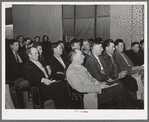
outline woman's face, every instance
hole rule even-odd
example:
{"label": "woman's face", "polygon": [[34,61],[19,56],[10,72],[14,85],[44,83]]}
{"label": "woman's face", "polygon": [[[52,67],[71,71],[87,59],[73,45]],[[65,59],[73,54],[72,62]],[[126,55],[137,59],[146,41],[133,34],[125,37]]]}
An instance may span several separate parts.
{"label": "woman's face", "polygon": [[36,43],[37,42],[40,42],[40,38],[36,37],[38,38],[35,38]]}
{"label": "woman's face", "polygon": [[44,36],[44,40],[45,42],[48,41],[48,37],[46,36]]}

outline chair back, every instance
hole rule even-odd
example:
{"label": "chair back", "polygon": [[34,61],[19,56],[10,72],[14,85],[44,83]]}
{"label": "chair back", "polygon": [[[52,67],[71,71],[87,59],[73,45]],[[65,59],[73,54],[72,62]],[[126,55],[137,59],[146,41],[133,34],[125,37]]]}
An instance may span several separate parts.
{"label": "chair back", "polygon": [[84,107],[83,101],[84,93],[81,93],[77,91],[70,86],[68,82],[66,82],[67,84],[67,88],[69,99],[69,105],[68,105],[70,109],[83,109]]}

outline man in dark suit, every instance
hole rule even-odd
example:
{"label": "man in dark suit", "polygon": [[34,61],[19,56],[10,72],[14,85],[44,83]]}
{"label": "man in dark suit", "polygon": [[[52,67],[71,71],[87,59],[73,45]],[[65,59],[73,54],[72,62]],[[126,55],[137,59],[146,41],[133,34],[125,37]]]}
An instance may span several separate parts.
{"label": "man in dark suit", "polygon": [[51,68],[52,73],[51,74],[54,79],[59,80],[64,80],[65,78],[65,72],[68,65],[68,60],[66,56],[61,54],[63,54],[63,49],[60,42],[58,42],[52,45],[53,56],[50,58],[49,63],[48,63]]}
{"label": "man in dark suit", "polygon": [[130,59],[134,65],[135,66],[140,66],[144,64],[144,61],[142,59],[139,54],[139,49],[140,51],[139,47],[139,43],[137,42],[133,42],[131,45],[132,49],[129,50],[124,53],[130,58]]}
{"label": "man in dark suit", "polygon": [[40,91],[41,98],[45,98],[46,96],[51,95],[55,101],[55,107],[59,109],[63,109],[66,108],[64,92],[64,82],[58,81],[60,82],[58,82],[54,80],[50,80],[48,75],[45,69],[42,65],[38,60],[38,52],[36,48],[32,47],[26,50],[27,55],[29,56],[29,60],[25,63],[24,67],[24,71],[26,78],[29,82],[31,86],[38,86]]}
{"label": "man in dark suit", "polygon": [[85,56],[84,60],[83,65],[85,65],[87,59],[91,54],[90,45],[88,40],[82,40],[81,45],[81,50],[84,56]]}
{"label": "man in dark suit", "polygon": [[[115,50],[114,54],[116,58],[115,58],[117,62],[118,68],[118,70],[119,72],[123,70],[127,70],[129,75],[132,75],[138,73],[142,76],[140,77],[143,78],[144,76],[144,70],[143,68],[145,67],[135,66],[134,66],[132,62],[127,55],[123,53],[124,47],[123,41],[122,39],[118,39],[114,42],[116,47],[116,52]],[[135,91],[135,86],[133,90],[132,88],[132,91]],[[136,96],[136,92],[133,96]],[[137,89],[136,90],[137,92]]]}
{"label": "man in dark suit", "polygon": [[28,45],[32,40],[30,38],[26,38],[23,42],[24,45],[22,47],[21,45],[19,51],[24,57],[25,60],[26,58],[26,53],[25,52],[28,47]]}
{"label": "man in dark suit", "polygon": [[[105,40],[103,44],[105,50],[102,56],[103,56],[104,60],[105,64],[106,62],[106,67],[105,69],[106,75],[113,79],[119,78],[122,77],[120,80],[124,86],[130,93],[135,100],[136,100],[136,92],[138,89],[137,83],[135,79],[136,78],[134,78],[130,75],[126,74],[128,73],[127,70],[124,70],[120,72],[118,72],[118,68],[116,59],[114,55],[113,54],[115,50],[115,46],[113,40],[109,39],[107,40]],[[123,78],[123,76],[124,76],[126,77]]]}
{"label": "man in dark suit", "polygon": [[124,54],[123,49],[124,51],[124,47],[123,40],[121,39],[117,39],[114,43],[116,47],[116,51],[114,53],[117,63],[119,72],[125,70],[127,70],[129,75],[134,74],[140,71],[140,67],[138,66],[134,66],[132,62],[126,54]]}
{"label": "man in dark suit", "polygon": [[[92,54],[87,60],[85,66],[90,74],[91,74],[93,78],[94,78],[100,82],[104,82],[108,80],[110,79],[108,78],[110,77],[106,76],[105,69],[105,65],[106,65],[103,58],[101,56],[103,49],[101,42],[100,42],[96,40],[94,42],[93,40],[92,47]],[[98,103],[99,105],[105,103],[110,103],[111,101],[118,102],[116,101],[121,101],[121,96],[123,92],[123,88],[122,84],[118,84],[117,86],[113,86],[113,87],[107,89],[103,89],[102,94],[99,94],[98,97]],[[122,108],[123,104],[119,104],[118,108]],[[127,91],[126,92],[127,94]]]}
{"label": "man in dark suit", "polygon": [[116,62],[115,58],[113,54],[115,50],[115,46],[113,40],[111,39],[107,39],[109,40],[105,40],[103,44],[104,50],[103,54],[102,56],[106,65],[105,66],[105,71],[106,75],[110,78],[115,79],[119,77],[126,76],[127,72],[127,70],[126,70],[119,72],[118,71],[117,63]]}
{"label": "man in dark suit", "polygon": [[6,79],[9,80],[14,81],[18,79],[19,78],[24,78],[23,69],[22,65],[23,65],[24,62],[22,61],[24,61],[22,55],[18,52],[19,48],[19,42],[15,40],[12,40],[10,43],[10,47],[7,51],[6,49]]}

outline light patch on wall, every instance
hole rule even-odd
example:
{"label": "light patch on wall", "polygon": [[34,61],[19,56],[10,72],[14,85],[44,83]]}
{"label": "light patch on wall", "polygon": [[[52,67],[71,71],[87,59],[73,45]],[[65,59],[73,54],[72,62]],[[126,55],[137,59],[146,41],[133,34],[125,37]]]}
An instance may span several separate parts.
{"label": "light patch on wall", "polygon": [[5,30],[6,38],[9,39],[13,39],[13,25],[7,25],[5,26]]}

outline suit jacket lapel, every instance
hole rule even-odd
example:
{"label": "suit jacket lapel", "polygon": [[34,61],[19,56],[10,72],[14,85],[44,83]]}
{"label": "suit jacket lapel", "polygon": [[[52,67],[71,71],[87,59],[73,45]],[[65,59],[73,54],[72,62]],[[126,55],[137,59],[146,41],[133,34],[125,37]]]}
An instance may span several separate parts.
{"label": "suit jacket lapel", "polygon": [[[60,62],[59,62],[55,56],[53,56],[55,60],[59,65],[60,66],[64,69],[64,68]],[[65,65],[66,65],[63,59],[62,59]],[[61,58],[62,58],[62,57],[61,56]]]}
{"label": "suit jacket lapel", "polygon": [[101,67],[98,61],[94,55],[92,54],[91,53],[91,58],[94,60],[97,65],[97,66],[100,70],[101,72]]}
{"label": "suit jacket lapel", "polygon": [[12,53],[12,49],[10,52],[12,56],[12,62],[13,60],[16,64],[17,63],[16,60],[16,58],[13,52]]}
{"label": "suit jacket lapel", "polygon": [[42,70],[35,64],[31,61],[29,60],[30,65],[34,68],[39,71],[45,76]]}

